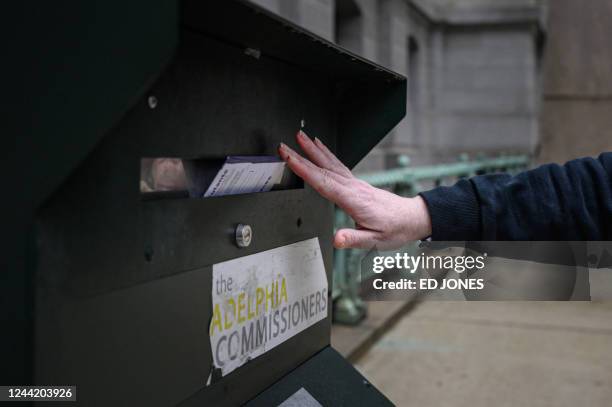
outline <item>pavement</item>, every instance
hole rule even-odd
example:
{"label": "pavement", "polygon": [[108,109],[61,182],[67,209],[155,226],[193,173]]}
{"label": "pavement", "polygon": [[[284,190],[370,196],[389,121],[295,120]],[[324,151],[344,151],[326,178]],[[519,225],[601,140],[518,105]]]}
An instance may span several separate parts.
{"label": "pavement", "polygon": [[[356,363],[357,369],[398,406],[583,406],[612,406],[612,302],[494,302],[427,301],[417,304],[370,303],[370,319],[360,328],[336,327],[332,331],[332,344]],[[392,321],[388,322],[390,309],[396,313]],[[362,346],[348,346],[352,339]]]}
{"label": "pavement", "polygon": [[412,302],[390,301],[379,301],[375,302],[367,302],[368,309],[366,318],[356,325],[352,325],[332,324],[331,345],[334,348],[347,359],[354,363],[362,356],[403,317],[417,304]]}

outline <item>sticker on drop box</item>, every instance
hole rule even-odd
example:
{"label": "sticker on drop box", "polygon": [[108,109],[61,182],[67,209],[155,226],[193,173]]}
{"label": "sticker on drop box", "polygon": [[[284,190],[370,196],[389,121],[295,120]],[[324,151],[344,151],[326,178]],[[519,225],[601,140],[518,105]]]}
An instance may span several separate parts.
{"label": "sticker on drop box", "polygon": [[[214,367],[217,371],[214,376],[225,376],[250,360],[263,354],[326,317],[328,313],[328,284],[318,238],[307,240],[213,265],[212,296],[213,313],[209,331]],[[207,384],[212,382],[209,376]]]}

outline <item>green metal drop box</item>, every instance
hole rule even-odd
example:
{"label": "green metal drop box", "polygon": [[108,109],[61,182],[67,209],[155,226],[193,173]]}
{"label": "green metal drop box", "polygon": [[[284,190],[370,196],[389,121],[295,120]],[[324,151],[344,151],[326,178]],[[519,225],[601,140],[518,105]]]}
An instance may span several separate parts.
{"label": "green metal drop box", "polygon": [[[278,405],[303,388],[321,405],[386,405],[391,404],[330,347],[331,306],[327,317],[208,386],[212,360],[208,331],[211,318],[211,265],[318,236],[331,293],[333,206],[304,184],[285,190],[202,199],[169,193],[143,195],[139,184],[143,157],[173,157],[188,160],[216,159],[231,155],[275,155],[279,141],[296,148],[294,137],[303,118],[308,132],[320,138],[351,168],[405,116],[406,79],[367,61],[246,1],[126,2],[111,0],[104,2],[40,2],[40,16],[47,11],[58,18],[41,19],[32,29],[38,44],[23,61],[32,76],[24,90],[40,109],[28,105],[19,113],[30,123],[23,144],[13,157],[24,167],[24,193],[16,199],[15,255],[5,276],[4,294],[12,310],[3,309],[8,335],[3,340],[11,353],[6,360],[9,384],[77,385],[77,406],[131,406]],[[238,223],[251,225],[254,237],[249,247],[238,247],[233,236]]]}

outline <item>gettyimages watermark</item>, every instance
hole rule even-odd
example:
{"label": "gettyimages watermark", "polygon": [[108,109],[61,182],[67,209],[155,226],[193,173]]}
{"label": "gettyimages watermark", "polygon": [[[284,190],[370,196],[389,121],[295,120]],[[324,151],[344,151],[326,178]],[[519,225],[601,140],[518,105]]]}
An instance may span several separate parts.
{"label": "gettyimages watermark", "polygon": [[579,242],[525,241],[521,242],[416,242],[400,250],[388,252],[380,252],[375,248],[369,251],[360,253],[360,294],[363,299],[373,301],[405,300],[412,298],[439,300],[500,300],[589,301],[595,292],[597,299],[612,299],[612,242]]}

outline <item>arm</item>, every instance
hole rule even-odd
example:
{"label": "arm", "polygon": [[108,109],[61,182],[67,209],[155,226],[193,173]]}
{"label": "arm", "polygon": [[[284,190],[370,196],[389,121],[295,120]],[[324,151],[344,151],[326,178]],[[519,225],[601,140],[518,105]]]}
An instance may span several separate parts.
{"label": "arm", "polygon": [[612,153],[603,153],[598,159],[586,158],[571,161],[563,165],[549,164],[512,176],[505,174],[483,175],[460,181],[452,187],[440,187],[421,194],[427,203],[432,221],[432,238],[436,240],[482,240],[612,240]]}
{"label": "arm", "polygon": [[409,241],[429,237],[442,241],[531,240],[612,240],[612,153],[602,154],[597,160],[588,158],[572,161],[563,166],[551,164],[513,176],[502,174],[479,176],[460,181],[452,187],[439,187],[413,198],[405,198],[374,187],[358,179],[317,139],[313,141],[300,131],[297,137],[298,143],[309,159],[302,157],[283,143],[279,148],[279,153],[293,171],[323,196],[335,203],[355,220],[356,229],[342,229],[337,232],[333,242],[337,248],[371,248],[375,246],[383,250],[399,247]]}

